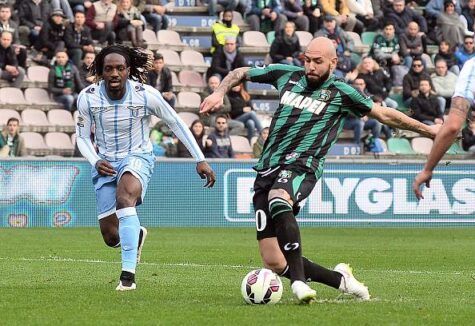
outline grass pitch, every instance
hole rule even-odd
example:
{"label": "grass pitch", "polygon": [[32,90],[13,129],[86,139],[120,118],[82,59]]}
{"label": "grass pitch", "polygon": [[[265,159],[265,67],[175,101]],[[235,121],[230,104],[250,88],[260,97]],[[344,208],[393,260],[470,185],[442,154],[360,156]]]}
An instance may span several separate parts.
{"label": "grass pitch", "polygon": [[333,266],[340,262],[349,262],[354,268],[356,277],[368,285],[373,299],[369,302],[361,302],[342,296],[335,290],[313,282],[311,286],[317,290],[319,301],[309,306],[298,306],[292,296],[288,280],[284,280],[284,294],[280,303],[274,306],[250,306],[245,304],[240,295],[240,281],[249,270],[261,266],[255,238],[255,231],[251,229],[186,228],[168,229],[151,229],[143,253],[143,262],[137,270],[137,291],[122,293],[114,291],[120,271],[120,250],[107,248],[103,243],[98,229],[0,229],[0,325],[44,324],[51,325],[270,325],[397,325],[473,325],[475,321],[475,229],[363,229],[307,228],[302,231],[304,255],[325,266]]}

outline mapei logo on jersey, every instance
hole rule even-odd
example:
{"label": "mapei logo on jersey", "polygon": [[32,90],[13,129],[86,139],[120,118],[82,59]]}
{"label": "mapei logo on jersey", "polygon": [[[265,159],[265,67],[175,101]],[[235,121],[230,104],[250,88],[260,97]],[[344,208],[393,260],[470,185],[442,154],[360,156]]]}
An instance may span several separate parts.
{"label": "mapei logo on jersey", "polygon": [[299,94],[289,91],[285,91],[281,98],[280,102],[281,104],[290,106],[316,114],[320,114],[325,107],[328,103],[319,98],[319,100],[313,99],[310,97],[303,96]]}

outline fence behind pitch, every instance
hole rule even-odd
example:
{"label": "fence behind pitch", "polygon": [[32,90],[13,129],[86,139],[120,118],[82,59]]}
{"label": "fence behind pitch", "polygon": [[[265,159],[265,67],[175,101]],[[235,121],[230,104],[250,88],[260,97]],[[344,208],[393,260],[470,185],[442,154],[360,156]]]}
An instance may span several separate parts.
{"label": "fence behind pitch", "polygon": [[[437,226],[475,226],[475,161],[465,161],[439,166],[430,187],[424,191],[425,199],[418,203],[411,191],[412,179],[422,166],[422,161],[397,161],[375,160],[368,161],[328,160],[323,177],[307,200],[303,203],[299,219],[303,226]],[[157,162],[144,203],[139,209],[139,215],[143,225],[154,226],[181,227],[185,226],[256,227],[252,204],[252,187],[255,173],[252,169],[253,161],[219,160],[211,163],[217,174],[218,181],[214,189],[204,189],[202,180],[196,175],[194,161],[168,159]],[[85,160],[0,160],[0,227],[59,227],[97,226],[95,198],[90,177],[91,166]]]}

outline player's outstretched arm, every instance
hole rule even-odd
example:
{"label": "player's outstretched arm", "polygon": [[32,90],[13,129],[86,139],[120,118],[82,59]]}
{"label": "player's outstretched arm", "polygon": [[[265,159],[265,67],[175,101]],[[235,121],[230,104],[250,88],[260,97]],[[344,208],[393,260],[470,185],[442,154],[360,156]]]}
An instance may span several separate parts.
{"label": "player's outstretched arm", "polygon": [[374,104],[371,111],[368,116],[378,120],[382,123],[395,128],[413,131],[421,134],[427,137],[431,138],[435,138],[440,126],[435,125],[433,126],[429,126],[409,117],[403,113],[391,108],[385,108],[378,104]]}
{"label": "player's outstretched arm", "polygon": [[434,143],[423,170],[415,177],[413,184],[413,191],[418,199],[423,199],[421,187],[424,183],[429,188],[433,171],[440,160],[456,139],[459,132],[466,120],[470,104],[468,100],[462,97],[452,97],[451,107],[447,118],[436,137]]}
{"label": "player's outstretched arm", "polygon": [[204,99],[200,106],[200,113],[205,114],[216,110],[223,105],[223,99],[225,94],[233,87],[239,84],[243,80],[248,78],[247,72],[251,67],[240,67],[242,68],[237,68],[230,72],[221,82],[217,89],[210,95]]}

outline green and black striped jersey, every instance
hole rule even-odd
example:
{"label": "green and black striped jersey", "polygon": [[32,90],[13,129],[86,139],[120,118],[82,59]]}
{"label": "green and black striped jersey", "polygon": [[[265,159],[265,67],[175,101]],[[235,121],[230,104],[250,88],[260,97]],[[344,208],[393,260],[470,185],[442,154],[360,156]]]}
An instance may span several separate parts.
{"label": "green and black striped jersey", "polygon": [[326,154],[337,138],[343,127],[345,117],[351,113],[359,117],[363,116],[370,112],[373,105],[372,100],[341,80],[332,75],[317,89],[308,85],[304,68],[279,64],[273,64],[268,66],[252,68],[247,72],[251,81],[272,84],[279,92],[279,106],[274,114],[271,124],[268,138],[264,146],[262,155],[254,169],[259,170],[267,169],[280,165],[296,164],[316,171],[323,162]]}

